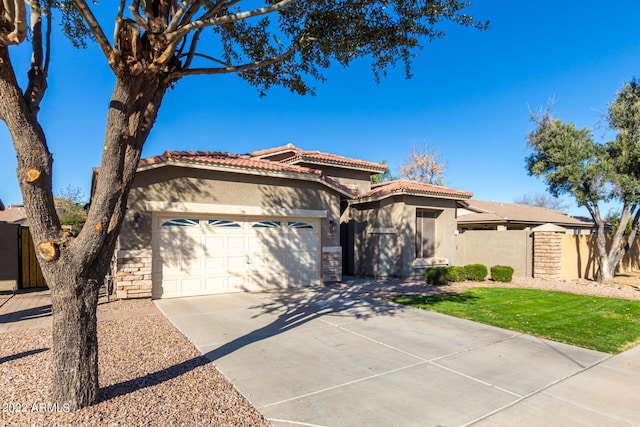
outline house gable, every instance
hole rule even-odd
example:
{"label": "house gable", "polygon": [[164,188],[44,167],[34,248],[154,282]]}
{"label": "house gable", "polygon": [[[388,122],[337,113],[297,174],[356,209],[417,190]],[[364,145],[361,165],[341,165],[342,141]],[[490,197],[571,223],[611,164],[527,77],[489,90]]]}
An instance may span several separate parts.
{"label": "house gable", "polygon": [[369,191],[371,187],[370,181],[372,175],[383,173],[387,170],[387,166],[383,164],[345,157],[323,152],[303,150],[291,144],[284,146],[252,152],[249,156],[260,159],[320,170],[324,176],[332,177],[355,192],[362,193]]}

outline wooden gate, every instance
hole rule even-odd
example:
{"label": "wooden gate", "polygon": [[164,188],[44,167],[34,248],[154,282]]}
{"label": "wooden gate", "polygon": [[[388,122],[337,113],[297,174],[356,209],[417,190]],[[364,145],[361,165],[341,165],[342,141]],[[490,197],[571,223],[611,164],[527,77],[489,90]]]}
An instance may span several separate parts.
{"label": "wooden gate", "polygon": [[21,270],[20,287],[23,289],[47,287],[39,264],[36,258],[34,244],[28,227],[22,227],[20,230],[19,249]]}

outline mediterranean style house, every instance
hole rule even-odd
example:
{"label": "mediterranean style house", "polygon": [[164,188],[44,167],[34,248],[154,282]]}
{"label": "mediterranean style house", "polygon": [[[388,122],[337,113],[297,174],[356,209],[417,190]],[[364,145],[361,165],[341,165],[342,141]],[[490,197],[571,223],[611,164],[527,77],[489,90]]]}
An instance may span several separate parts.
{"label": "mediterranean style house", "polygon": [[456,210],[461,202],[470,198],[473,194],[449,188],[401,180],[372,185],[371,176],[385,172],[387,165],[315,151],[308,151],[289,145],[243,154],[215,152],[170,151],[140,161],[128,202],[128,209],[116,254],[115,270],[116,292],[119,297],[146,296],[161,298],[302,286],[340,281],[343,274],[380,277],[421,275],[428,266],[453,264],[455,256]]}

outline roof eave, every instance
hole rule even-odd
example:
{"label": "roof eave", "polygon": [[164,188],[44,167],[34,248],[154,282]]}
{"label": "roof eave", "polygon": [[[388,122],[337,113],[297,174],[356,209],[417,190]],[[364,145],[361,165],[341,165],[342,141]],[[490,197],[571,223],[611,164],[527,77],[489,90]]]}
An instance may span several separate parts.
{"label": "roof eave", "polygon": [[319,174],[289,171],[282,171],[268,170],[243,166],[228,165],[216,163],[216,164],[192,161],[186,161],[173,158],[166,159],[166,161],[144,166],[137,169],[137,172],[141,172],[168,166],[181,167],[206,170],[235,173],[244,175],[263,176],[277,178],[294,179],[321,183],[339,193],[350,198],[355,196],[345,189],[339,187],[323,179]]}
{"label": "roof eave", "polygon": [[328,166],[344,168],[345,169],[356,170],[370,173],[371,174],[379,174],[384,173],[387,169],[387,167],[383,168],[369,167],[353,165],[346,162],[335,161],[335,162],[324,160],[319,160],[312,157],[298,156],[296,158],[283,160],[282,163],[288,164],[295,165],[299,163],[310,163],[323,166]]}
{"label": "roof eave", "polygon": [[352,201],[351,203],[354,204],[366,203],[378,201],[394,196],[412,196],[421,197],[443,199],[460,201],[458,200],[465,200],[471,197],[471,195],[467,196],[455,195],[446,195],[439,193],[419,192],[406,190],[402,189],[389,192],[389,193],[378,196],[372,196],[364,198],[359,198]]}

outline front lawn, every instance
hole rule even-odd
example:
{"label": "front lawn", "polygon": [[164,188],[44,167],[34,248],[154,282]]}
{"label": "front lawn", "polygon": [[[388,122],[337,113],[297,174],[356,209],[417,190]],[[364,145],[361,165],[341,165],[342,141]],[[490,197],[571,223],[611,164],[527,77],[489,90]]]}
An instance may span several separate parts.
{"label": "front lawn", "polygon": [[621,352],[640,342],[640,301],[578,295],[560,292],[525,289],[503,288],[471,288],[461,294],[399,297],[391,300],[397,303],[413,306],[557,341],[613,354]]}

